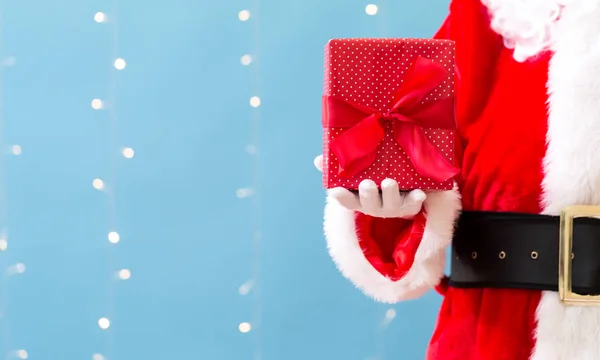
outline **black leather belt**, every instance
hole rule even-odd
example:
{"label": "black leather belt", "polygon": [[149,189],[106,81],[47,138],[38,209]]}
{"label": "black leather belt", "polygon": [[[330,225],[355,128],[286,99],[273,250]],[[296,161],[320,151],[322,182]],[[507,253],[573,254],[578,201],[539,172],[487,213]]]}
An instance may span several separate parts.
{"label": "black leather belt", "polygon": [[[552,216],[509,213],[475,212],[464,212],[459,219],[453,242],[451,273],[449,286],[463,288],[511,288],[558,291],[559,238],[560,218]],[[573,235],[573,255],[572,270],[573,292],[585,295],[600,295],[600,220],[592,218],[579,218],[574,220]]]}

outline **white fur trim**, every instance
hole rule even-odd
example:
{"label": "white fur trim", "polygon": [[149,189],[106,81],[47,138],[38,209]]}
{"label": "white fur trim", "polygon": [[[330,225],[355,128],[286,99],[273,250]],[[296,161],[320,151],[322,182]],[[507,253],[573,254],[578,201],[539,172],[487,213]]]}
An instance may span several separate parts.
{"label": "white fur trim", "polygon": [[513,56],[519,63],[548,49],[552,45],[555,31],[562,7],[571,0],[481,0],[488,9],[491,16],[491,26],[493,30],[502,36],[506,47],[514,50]]}
{"label": "white fur trim", "polygon": [[461,209],[460,196],[457,189],[449,191],[429,193],[424,205],[427,212],[427,220],[421,244],[417,251],[414,264],[405,277],[395,282],[384,276],[375,269],[363,255],[356,232],[354,212],[343,208],[334,198],[328,197],[325,212],[324,228],[329,252],[337,266],[344,276],[349,279],[366,294],[381,302],[390,303],[419,297],[434,286],[438,284],[443,275],[445,264],[445,251],[451,242],[455,222]]}
{"label": "white fur trim", "polygon": [[[545,214],[558,215],[563,207],[575,204],[600,204],[600,16],[600,0],[578,0],[565,7],[557,31],[554,46],[555,55],[551,61],[549,72],[550,113],[548,123],[548,146],[545,161],[545,171],[543,204]],[[544,292],[537,310],[538,324],[536,334],[536,344],[531,360],[600,360],[600,308],[564,307],[559,301],[556,292]]]}

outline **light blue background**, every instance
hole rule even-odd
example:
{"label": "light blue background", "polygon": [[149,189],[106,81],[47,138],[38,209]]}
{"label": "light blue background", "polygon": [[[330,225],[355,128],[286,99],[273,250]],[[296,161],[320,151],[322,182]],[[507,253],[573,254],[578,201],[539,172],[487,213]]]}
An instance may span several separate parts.
{"label": "light blue background", "polygon": [[[354,0],[259,1],[227,0],[92,0],[2,0],[0,59],[4,59],[2,87],[2,154],[0,188],[6,194],[0,226],[8,235],[8,249],[0,254],[4,280],[0,289],[0,357],[14,358],[18,349],[27,349],[29,359],[60,360],[91,359],[96,352],[111,360],[197,359],[202,360],[413,360],[422,359],[436,316],[440,298],[432,293],[419,301],[396,305],[397,317],[386,327],[380,327],[389,306],[372,302],[341,277],[327,255],[321,227],[324,193],[312,160],[321,148],[320,103],[324,43],[335,37],[431,37],[446,12],[447,0],[380,2],[377,16],[365,15],[366,2]],[[253,179],[254,159],[245,149],[253,142],[253,123],[260,126],[258,185]],[[241,296],[237,288],[252,278],[256,260],[259,266],[258,291]],[[259,185],[258,198],[237,199],[235,190]],[[89,105],[93,98],[114,100],[106,110],[95,110]],[[95,177],[103,178],[110,192],[96,191],[91,185]],[[259,257],[253,256],[253,231],[261,231]],[[118,281],[114,273],[121,268],[131,269],[131,280]],[[98,10],[107,13],[111,22],[98,24],[92,18]],[[121,242],[110,245],[106,237],[111,229],[120,232]],[[111,67],[116,55],[128,62],[123,72]],[[124,145],[135,149],[135,158],[128,160],[119,154]],[[96,321],[105,315],[112,321],[109,330],[101,330]],[[255,328],[245,335],[239,332],[238,323],[249,321]],[[238,11],[250,8],[252,16],[246,23],[238,20]],[[240,57],[247,53],[256,57],[250,66],[240,66]],[[252,95],[260,96],[263,104],[255,110],[247,102]],[[9,275],[19,261],[27,267],[23,274]],[[21,156],[9,153],[14,143],[23,147]],[[254,322],[260,309],[261,325]]]}

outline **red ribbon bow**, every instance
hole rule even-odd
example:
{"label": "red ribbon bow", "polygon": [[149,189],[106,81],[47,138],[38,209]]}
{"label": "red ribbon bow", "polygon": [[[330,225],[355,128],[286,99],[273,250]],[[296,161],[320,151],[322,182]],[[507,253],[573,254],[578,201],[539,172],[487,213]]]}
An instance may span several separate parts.
{"label": "red ribbon bow", "polygon": [[397,143],[407,154],[417,172],[420,176],[442,182],[454,177],[460,170],[449,162],[429,140],[422,128],[452,129],[456,127],[454,115],[454,100],[452,95],[446,98],[423,102],[423,99],[447,77],[446,71],[442,65],[423,57],[418,57],[409,69],[399,90],[395,95],[392,108],[385,114],[372,108],[331,96],[323,96],[323,126],[328,127],[349,128],[344,133],[329,143],[330,149],[338,159],[340,176],[351,177],[370,166],[376,159],[377,149],[385,135],[383,123],[392,122],[392,134]]}

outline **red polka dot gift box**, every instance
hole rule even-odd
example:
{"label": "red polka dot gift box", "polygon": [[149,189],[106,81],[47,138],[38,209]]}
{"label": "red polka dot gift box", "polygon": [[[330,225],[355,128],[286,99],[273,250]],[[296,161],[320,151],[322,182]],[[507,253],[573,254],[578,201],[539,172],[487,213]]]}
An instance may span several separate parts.
{"label": "red polka dot gift box", "polygon": [[358,39],[333,39],[325,46],[325,63],[323,109],[324,146],[323,179],[325,188],[343,187],[355,191],[362,180],[370,179],[379,184],[387,177],[398,181],[401,189],[448,190],[453,188],[453,179],[459,171],[455,164],[454,147],[456,132],[454,89],[454,66],[455,46],[452,41],[424,39]]}

